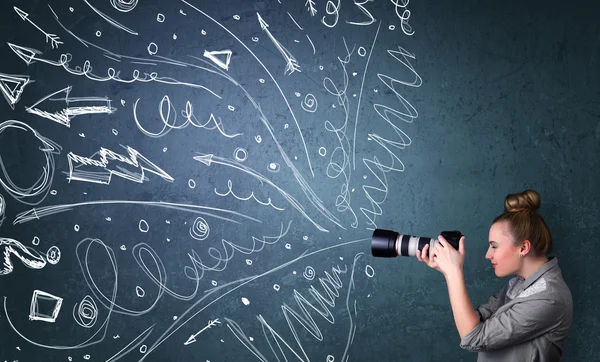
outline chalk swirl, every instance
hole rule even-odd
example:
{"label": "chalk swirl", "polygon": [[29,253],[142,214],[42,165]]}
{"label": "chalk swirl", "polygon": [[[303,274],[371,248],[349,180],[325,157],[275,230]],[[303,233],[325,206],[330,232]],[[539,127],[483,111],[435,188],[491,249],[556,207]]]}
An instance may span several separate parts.
{"label": "chalk swirl", "polygon": [[315,271],[313,267],[309,266],[308,265],[305,269],[305,270],[303,273],[304,278],[311,281],[314,279],[315,275]]}
{"label": "chalk swirl", "polygon": [[85,328],[90,328],[94,326],[97,320],[98,314],[98,309],[96,304],[94,300],[87,294],[80,303],[76,303],[73,310],[73,316],[77,324]]}
{"label": "chalk swirl", "polygon": [[200,217],[198,217],[194,222],[193,226],[190,229],[190,235],[196,240],[204,240],[208,237],[210,232],[210,228],[208,224],[204,218]]}
{"label": "chalk swirl", "polygon": [[314,95],[310,93],[308,93],[305,97],[301,105],[304,110],[308,112],[313,113],[317,110],[318,106],[318,103]]}

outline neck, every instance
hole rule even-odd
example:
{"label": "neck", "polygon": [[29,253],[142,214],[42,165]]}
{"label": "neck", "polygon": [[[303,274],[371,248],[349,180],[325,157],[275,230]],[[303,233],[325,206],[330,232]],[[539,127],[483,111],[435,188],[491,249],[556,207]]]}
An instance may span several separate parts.
{"label": "neck", "polygon": [[523,264],[518,274],[523,278],[526,279],[530,276],[541,267],[549,260],[546,256],[528,256],[523,260]]}

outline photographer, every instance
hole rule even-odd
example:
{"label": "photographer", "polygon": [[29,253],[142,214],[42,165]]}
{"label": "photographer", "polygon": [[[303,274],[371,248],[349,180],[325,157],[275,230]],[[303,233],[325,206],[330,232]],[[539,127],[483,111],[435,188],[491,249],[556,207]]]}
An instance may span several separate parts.
{"label": "photographer", "polygon": [[467,293],[463,272],[463,265],[465,256],[464,237],[460,238],[458,250],[454,249],[441,235],[431,251],[428,245],[416,253],[418,260],[441,272],[445,277],[455,323],[461,339],[460,347],[467,350],[479,352],[477,361],[559,361],[572,324],[572,299],[570,291],[563,279],[557,258],[548,256],[552,246],[551,234],[543,218],[536,213],[540,205],[540,196],[536,191],[528,190],[521,193],[508,195],[505,200],[505,211],[494,219],[489,231],[489,245],[485,258],[491,261],[497,277],[515,275],[496,295],[489,298],[488,302],[474,309]]}

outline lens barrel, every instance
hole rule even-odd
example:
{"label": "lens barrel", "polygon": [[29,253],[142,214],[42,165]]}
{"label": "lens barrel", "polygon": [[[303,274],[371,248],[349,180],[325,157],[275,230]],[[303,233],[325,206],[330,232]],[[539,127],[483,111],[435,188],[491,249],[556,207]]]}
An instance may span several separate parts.
{"label": "lens barrel", "polygon": [[389,230],[379,229],[375,229],[373,233],[371,247],[372,251],[372,255],[378,257],[395,257],[398,255],[396,249],[396,242],[398,239],[399,233]]}
{"label": "lens barrel", "polygon": [[[425,245],[429,244],[431,250],[438,240],[431,238],[400,234],[391,230],[379,229],[375,229],[373,233],[371,247],[373,256],[378,257],[414,256],[417,250],[422,250]],[[443,231],[441,234],[453,248],[458,249],[459,245],[459,241],[462,236],[460,231],[455,230],[453,231]]]}

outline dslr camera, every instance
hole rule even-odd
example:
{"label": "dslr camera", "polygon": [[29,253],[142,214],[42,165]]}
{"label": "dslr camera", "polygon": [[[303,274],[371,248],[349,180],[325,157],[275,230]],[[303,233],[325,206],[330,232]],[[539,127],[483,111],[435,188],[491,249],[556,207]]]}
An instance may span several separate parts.
{"label": "dslr camera", "polygon": [[[375,229],[372,236],[371,250],[374,257],[416,256],[416,250],[422,251],[423,247],[428,244],[430,245],[429,249],[430,251],[438,240],[437,238],[423,237],[408,235],[389,230],[381,229]],[[440,233],[457,251],[459,247],[459,239],[463,236],[460,231],[455,230],[453,231],[443,231]]]}

